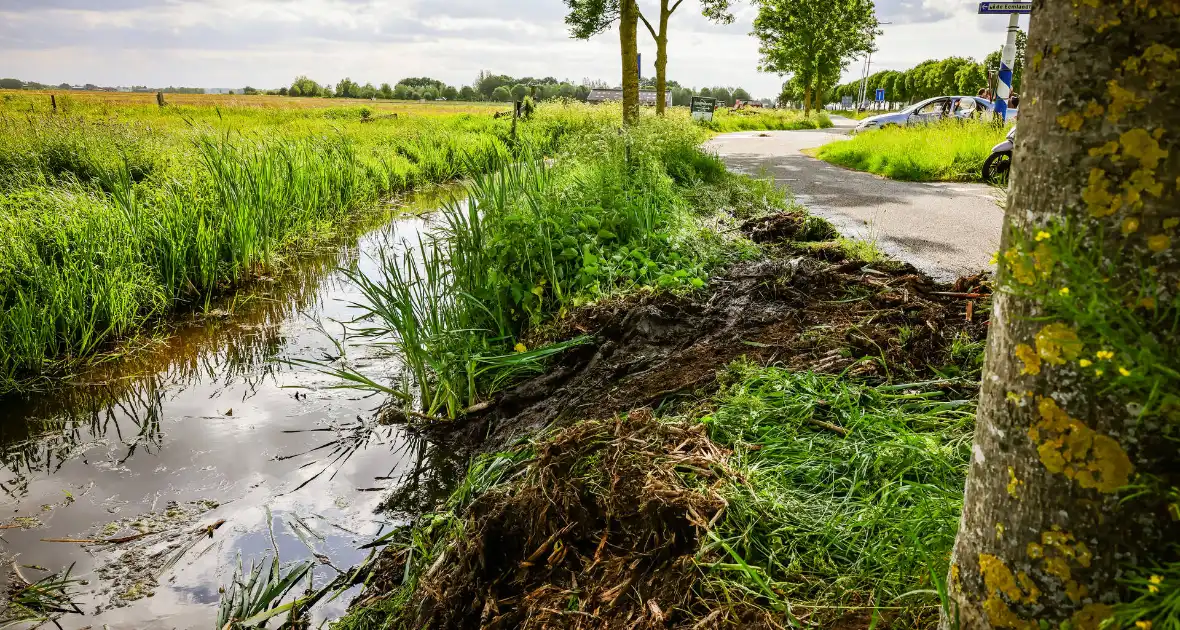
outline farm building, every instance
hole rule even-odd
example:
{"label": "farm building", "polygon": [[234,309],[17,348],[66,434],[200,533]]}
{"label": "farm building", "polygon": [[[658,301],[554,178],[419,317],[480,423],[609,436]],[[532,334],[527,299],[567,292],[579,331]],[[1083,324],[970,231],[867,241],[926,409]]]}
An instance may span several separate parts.
{"label": "farm building", "polygon": [[[587,102],[592,103],[598,103],[612,101],[622,101],[624,92],[620,89],[592,89],[587,98]],[[657,98],[657,92],[653,90],[641,90],[639,94],[639,100],[641,105],[647,105],[654,106]],[[672,103],[672,99],[671,90],[665,91],[665,99],[666,105],[670,107]]]}

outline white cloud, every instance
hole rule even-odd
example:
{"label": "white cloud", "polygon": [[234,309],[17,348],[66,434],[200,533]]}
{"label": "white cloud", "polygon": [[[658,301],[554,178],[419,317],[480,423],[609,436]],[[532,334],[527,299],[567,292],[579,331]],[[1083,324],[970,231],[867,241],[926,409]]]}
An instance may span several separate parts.
{"label": "white cloud", "polygon": [[[324,82],[350,77],[361,82],[393,82],[404,76],[433,76],[456,85],[470,83],[481,68],[517,76],[553,76],[578,80],[584,77],[618,80],[617,33],[612,31],[588,41],[570,40],[564,22],[562,0],[107,0],[0,0],[0,75],[52,83],[187,85],[211,87],[280,86],[302,73]],[[894,23],[883,27],[873,69],[905,69],[925,59],[957,55],[981,58],[1001,44],[1006,24],[1001,16],[975,16],[975,3],[962,0],[878,0],[879,18]],[[669,77],[692,86],[741,85],[756,95],[774,96],[781,79],[757,72],[757,43],[749,34],[755,10],[744,2],[734,8],[737,19],[733,25],[714,25],[699,15],[691,0],[673,17],[669,50]],[[655,46],[640,28],[645,75],[654,73]],[[859,76],[861,61],[852,62],[844,78]],[[641,0],[641,6],[652,7],[654,0]]]}

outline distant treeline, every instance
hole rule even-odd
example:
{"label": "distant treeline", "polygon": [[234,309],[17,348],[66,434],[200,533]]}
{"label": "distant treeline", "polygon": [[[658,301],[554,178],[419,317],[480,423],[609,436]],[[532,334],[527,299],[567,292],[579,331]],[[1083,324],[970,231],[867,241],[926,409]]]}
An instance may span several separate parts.
{"label": "distant treeline", "polygon": [[203,94],[207,91],[203,88],[177,87],[156,88],[144,86],[117,87],[101,86],[89,83],[81,85],[72,85],[68,83],[55,84],[44,84],[33,81],[25,81],[13,78],[1,78],[0,83],[0,89],[55,90],[53,89],[68,90],[105,91],[123,91],[153,93],[158,92],[182,94]]}
{"label": "distant treeline", "polygon": [[[559,80],[553,77],[515,77],[483,71],[471,85],[457,87],[429,77],[411,77],[402,79],[395,84],[383,83],[378,86],[368,83],[362,85],[348,78],[332,83],[318,83],[305,76],[298,76],[289,87],[265,90],[248,86],[230,93],[253,95],[263,94],[284,96],[400,100],[445,100],[511,102],[531,95],[538,100],[561,98],[585,101],[592,89],[611,87],[603,81],[584,79],[579,83]],[[183,87],[151,88],[144,86],[112,88],[89,84],[74,87],[69,84],[51,85],[6,78],[0,80],[0,89],[70,90],[156,92],[187,94],[205,94],[207,89]],[[694,95],[711,96],[731,107],[739,100],[748,102],[752,98],[746,89],[723,86],[705,87],[698,90],[681,86],[677,81],[668,80],[673,104],[687,106]],[[646,78],[640,87],[654,90],[654,78]]]}
{"label": "distant treeline", "polygon": [[[329,83],[320,84],[304,76],[298,77],[289,88],[268,92],[285,96],[407,100],[447,100],[509,102],[531,96],[539,100],[563,98],[585,101],[592,89],[610,87],[605,82],[586,79],[576,84],[570,81],[561,81],[553,77],[515,77],[483,71],[471,85],[457,87],[429,77],[413,77],[403,79],[394,84],[383,83],[378,86],[371,83],[361,84],[346,78],[333,85]],[[668,81],[674,105],[688,105],[692,95],[713,96],[731,106],[738,100],[751,101],[749,93],[741,88],[717,87],[695,90],[681,86],[677,81]],[[641,86],[647,89],[654,89],[654,79],[649,79]]]}
{"label": "distant treeline", "polygon": [[[979,89],[989,87],[989,71],[994,72],[1000,65],[1001,51],[997,50],[987,56],[982,63],[970,58],[952,57],[940,60],[927,60],[906,71],[882,71],[870,75],[867,80],[866,99],[873,101],[876,89],[885,89],[886,101],[895,102],[912,102],[941,95],[975,95]],[[1012,85],[1014,92],[1021,92],[1026,43],[1024,32],[1018,32]],[[851,96],[854,101],[859,98],[862,82],[856,80],[831,88],[827,93],[825,102],[840,102],[844,96]],[[790,102],[802,101],[802,91],[790,80],[785,86],[781,101]]]}

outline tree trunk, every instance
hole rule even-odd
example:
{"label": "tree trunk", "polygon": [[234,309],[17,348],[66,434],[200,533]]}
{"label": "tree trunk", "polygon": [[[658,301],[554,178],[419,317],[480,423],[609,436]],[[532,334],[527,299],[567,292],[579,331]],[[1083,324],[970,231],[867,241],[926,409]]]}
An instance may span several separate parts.
{"label": "tree trunk", "polygon": [[1002,244],[981,401],[961,523],[948,579],[951,602],[942,627],[1097,630],[1103,620],[1118,613],[1120,629],[1162,614],[1161,589],[1175,589],[1175,574],[1155,575],[1161,564],[1177,561],[1180,532],[1178,435],[1180,428],[1180,214],[1180,59],[1180,1],[1090,2],[1034,0],[1029,44],[1030,60]]}
{"label": "tree trunk", "polygon": [[803,106],[805,117],[809,117],[810,113],[811,99],[811,85],[805,85],[804,91]]}
{"label": "tree trunk", "polygon": [[662,0],[658,35],[656,39],[657,48],[656,61],[656,113],[660,116],[665,115],[666,103],[666,72],[667,62],[668,24],[671,13],[668,6],[669,0]]}
{"label": "tree trunk", "polygon": [[637,123],[639,115],[639,79],[637,33],[639,9],[635,0],[621,0],[620,7],[619,27],[622,65],[623,113],[624,125],[630,126]]}

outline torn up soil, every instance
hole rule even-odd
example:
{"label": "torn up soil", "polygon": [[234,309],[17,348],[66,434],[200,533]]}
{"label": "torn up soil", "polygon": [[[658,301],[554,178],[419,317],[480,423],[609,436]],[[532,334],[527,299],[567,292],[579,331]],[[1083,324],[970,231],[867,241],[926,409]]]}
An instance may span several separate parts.
{"label": "torn up soil", "polygon": [[[453,451],[496,452],[555,428],[557,432],[535,444],[536,455],[506,475],[512,481],[497,485],[452,516],[456,528],[428,534],[444,549],[437,557],[416,559],[423,573],[410,592],[401,592],[410,546],[393,544],[383,551],[360,606],[373,605],[397,592],[404,605],[380,608],[381,628],[779,628],[788,623],[782,613],[767,613],[755,596],[733,600],[711,592],[698,562],[731,561],[705,549],[707,532],[723,515],[727,504],[719,492],[724,483],[741,482],[726,465],[729,453],[706,438],[703,426],[656,421],[652,409],[713,388],[719,370],[743,355],[758,363],[777,363],[793,370],[838,373],[861,380],[902,382],[944,377],[949,367],[967,377],[945,379],[947,388],[975,390],[979,353],[956,354],[956,348],[984,340],[990,290],[984,276],[963,279],[954,285],[939,285],[905,265],[845,260],[838,248],[795,244],[809,229],[796,216],[747,222],[746,233],[771,247],[770,259],[737,265],[712,283],[711,292],[689,296],[647,296],[584,308],[545,333],[548,339],[590,335],[594,342],[568,351],[549,372],[508,389],[490,408],[459,423],[423,429],[429,437]],[[869,628],[871,620],[857,610],[844,618],[826,611],[829,628]]]}
{"label": "torn up soil", "polygon": [[743,354],[756,362],[780,364],[792,370],[840,373],[860,379],[922,379],[955,362],[954,345],[984,340],[991,293],[983,276],[962,279],[954,285],[937,284],[904,263],[873,264],[845,259],[837,249],[774,242],[803,228],[801,220],[792,218],[750,221],[744,228],[765,235],[774,252],[769,259],[738,265],[713,281],[709,293],[686,296],[648,296],[581,309],[546,333],[551,339],[590,334],[595,341],[568,351],[548,372],[509,389],[487,411],[470,415],[461,423],[434,427],[427,431],[450,447],[490,453],[548,427],[586,419],[603,419],[640,407],[655,407],[677,396],[709,391],[719,370]]}
{"label": "torn up soil", "polygon": [[[432,564],[416,586],[415,605],[401,607],[388,627],[425,628],[623,628],[688,627],[710,614],[694,597],[694,586],[700,575],[693,561],[705,529],[724,512],[725,502],[707,483],[725,476],[727,454],[706,438],[703,428],[661,423],[646,409],[610,420],[579,423],[543,442],[520,482],[495,487],[475,500],[466,511],[462,531]],[[681,475],[687,472],[704,481],[699,488],[688,488]],[[398,575],[395,565],[384,573]]]}

